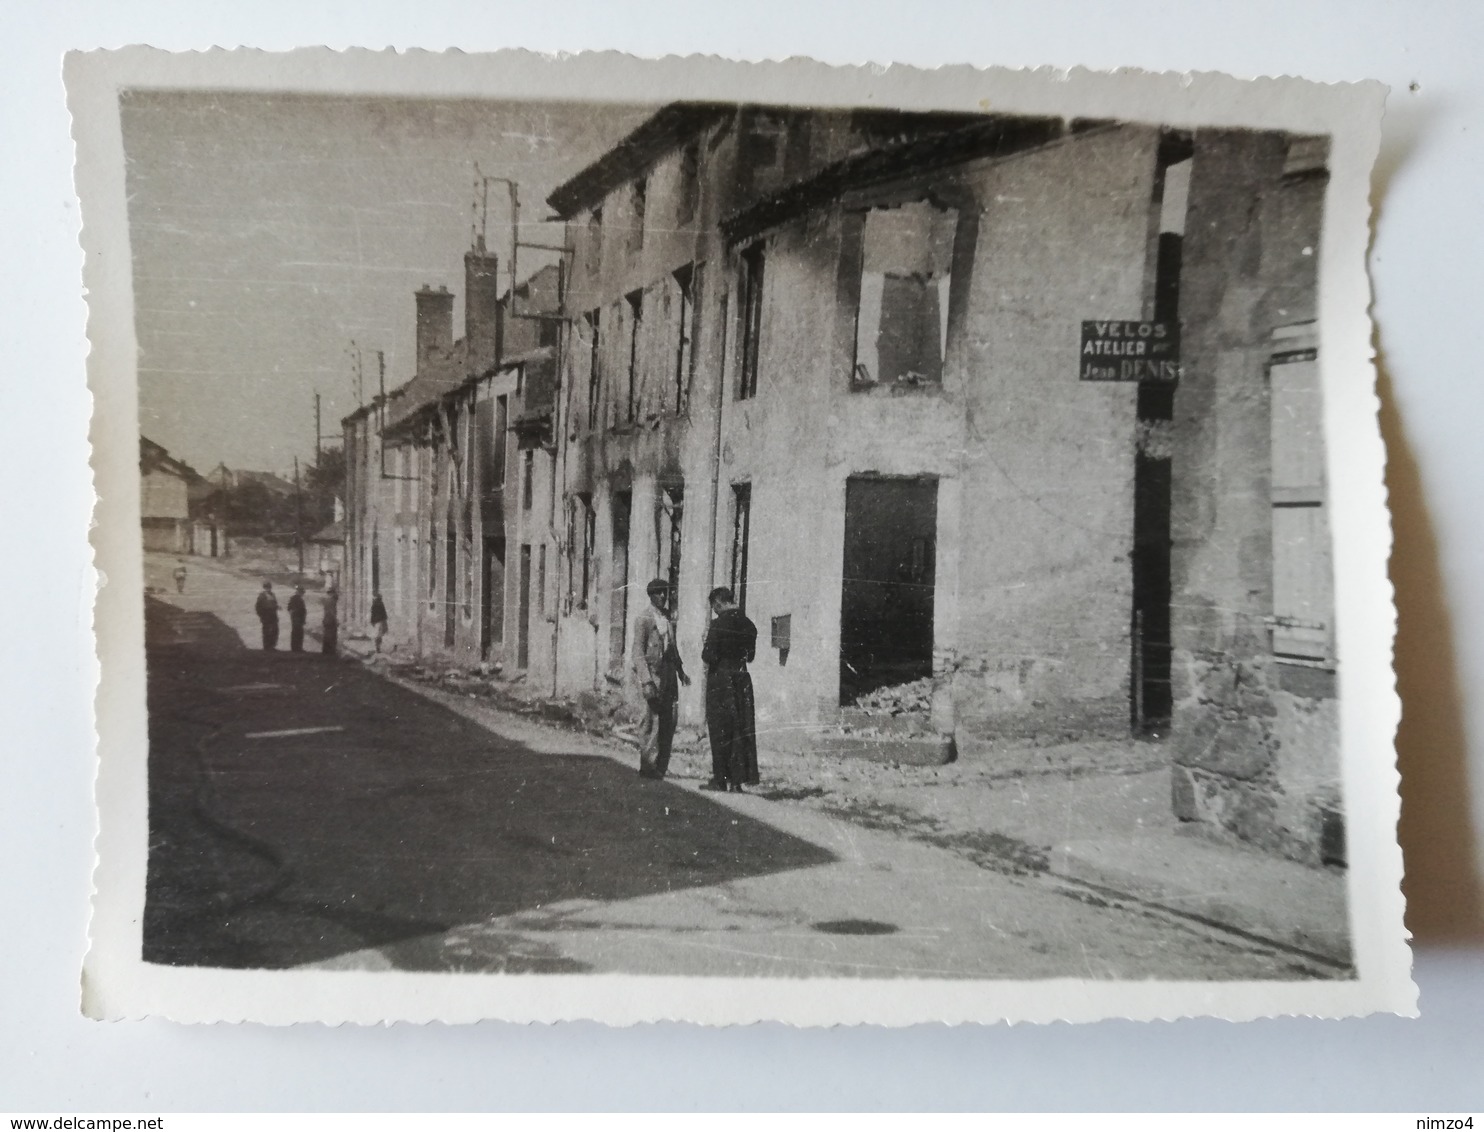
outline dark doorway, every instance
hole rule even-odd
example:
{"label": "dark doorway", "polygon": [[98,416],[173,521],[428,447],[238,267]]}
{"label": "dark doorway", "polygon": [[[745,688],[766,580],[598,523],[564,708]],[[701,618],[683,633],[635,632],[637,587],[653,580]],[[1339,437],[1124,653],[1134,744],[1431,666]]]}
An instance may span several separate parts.
{"label": "dark doorway", "polygon": [[520,549],[519,578],[519,612],[517,630],[517,652],[516,663],[518,668],[525,669],[529,666],[529,652],[532,574],[532,558],[530,545],[522,545]]}
{"label": "dark doorway", "polygon": [[[1154,738],[1166,734],[1173,714],[1171,586],[1172,499],[1173,469],[1171,453],[1176,385],[1144,382],[1138,388],[1132,556],[1130,719],[1133,734]],[[1181,264],[1191,170],[1191,144],[1188,135],[1171,133],[1162,142],[1155,197],[1150,206],[1153,237],[1151,313],[1155,319],[1179,324]]]}
{"label": "dark doorway", "polygon": [[480,619],[481,637],[481,657],[488,660],[492,648],[503,643],[504,590],[505,574],[505,538],[496,536],[486,536],[483,541],[481,572],[482,599]]}
{"label": "dark doorway", "polygon": [[622,672],[626,653],[627,612],[629,577],[629,553],[632,494],[628,492],[616,492],[612,498],[612,536],[611,543],[612,585],[609,602],[609,670],[615,673]]}
{"label": "dark doorway", "polygon": [[840,662],[840,703],[846,706],[868,691],[928,677],[932,674],[937,482],[934,478],[858,476],[847,479],[843,565]]}

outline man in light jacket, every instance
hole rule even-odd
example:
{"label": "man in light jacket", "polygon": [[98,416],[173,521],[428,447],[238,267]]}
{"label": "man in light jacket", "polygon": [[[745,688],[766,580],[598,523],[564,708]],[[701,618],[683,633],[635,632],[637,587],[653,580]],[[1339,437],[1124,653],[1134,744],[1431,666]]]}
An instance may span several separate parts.
{"label": "man in light jacket", "polygon": [[669,585],[664,579],[655,579],[645,588],[651,603],[636,619],[632,664],[634,679],[644,698],[646,710],[640,733],[640,776],[649,779],[663,779],[668,768],[676,726],[679,686],[691,684],[678,651],[674,624],[669,613]]}

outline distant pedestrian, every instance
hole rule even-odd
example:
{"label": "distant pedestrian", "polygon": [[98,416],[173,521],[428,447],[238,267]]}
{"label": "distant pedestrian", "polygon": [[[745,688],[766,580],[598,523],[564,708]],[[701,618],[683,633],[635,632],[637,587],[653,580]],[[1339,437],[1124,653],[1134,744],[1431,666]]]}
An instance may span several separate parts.
{"label": "distant pedestrian", "polygon": [[178,593],[184,593],[188,572],[184,560],[178,560],[178,564],[173,572],[173,576]]}
{"label": "distant pedestrian", "polygon": [[712,776],[702,789],[741,792],[744,784],[755,785],[760,781],[757,760],[754,691],[747,665],[755,658],[757,627],[738,609],[731,589],[719,587],[708,596],[713,617],[703,642],[702,657],[707,673],[705,698],[708,735],[712,753]]}
{"label": "distant pedestrian", "polygon": [[338,639],[338,610],[339,590],[332,585],[324,594],[322,609],[322,652],[324,656],[333,657],[337,655]]}
{"label": "distant pedestrian", "polygon": [[637,617],[632,665],[635,680],[644,698],[646,710],[640,733],[640,777],[662,779],[667,772],[676,727],[679,686],[691,684],[677,649],[675,628],[668,609],[670,587],[665,580],[655,579],[645,588],[652,604]]}
{"label": "distant pedestrian", "polygon": [[279,632],[279,604],[273,591],[272,582],[265,581],[256,601],[255,610],[260,621],[262,632],[262,646],[265,651],[272,651],[276,649]]}
{"label": "distant pedestrian", "polygon": [[291,629],[290,648],[291,652],[302,653],[307,610],[304,595],[304,587],[301,583],[295,585],[293,595],[288,599],[286,606],[290,619]]}
{"label": "distant pedestrian", "polygon": [[389,621],[385,605],[379,592],[374,592],[370,613],[370,620],[374,631],[375,651],[379,653],[382,647],[382,643],[388,631]]}

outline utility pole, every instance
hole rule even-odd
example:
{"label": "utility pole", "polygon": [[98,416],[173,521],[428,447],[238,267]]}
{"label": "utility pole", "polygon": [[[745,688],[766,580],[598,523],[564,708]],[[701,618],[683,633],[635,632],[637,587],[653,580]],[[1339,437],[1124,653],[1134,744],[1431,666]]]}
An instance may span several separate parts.
{"label": "utility pole", "polygon": [[322,449],[321,442],[322,438],[321,415],[321,396],[317,391],[314,395],[315,419],[315,466],[317,470],[322,462]]}
{"label": "utility pole", "polygon": [[294,457],[294,477],[296,518],[295,527],[298,561],[298,573],[302,576],[304,572],[304,551],[302,527],[302,495],[300,487],[300,474],[298,457]]}

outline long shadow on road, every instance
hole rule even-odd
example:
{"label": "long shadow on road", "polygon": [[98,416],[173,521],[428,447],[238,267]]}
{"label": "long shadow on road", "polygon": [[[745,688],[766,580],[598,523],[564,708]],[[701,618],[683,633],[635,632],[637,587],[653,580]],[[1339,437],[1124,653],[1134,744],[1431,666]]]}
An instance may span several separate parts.
{"label": "long shadow on road", "polygon": [[[211,614],[185,611],[151,597],[146,612],[149,705],[150,848],[142,957],[155,963],[279,969],[376,947],[395,965],[444,965],[451,960],[418,958],[436,949],[388,946],[495,917],[574,899],[619,900],[829,863],[833,854],[684,789],[645,780],[606,757],[534,753],[345,661],[246,649],[235,632]],[[576,971],[583,965],[515,940],[508,955],[482,958],[482,969]]]}

